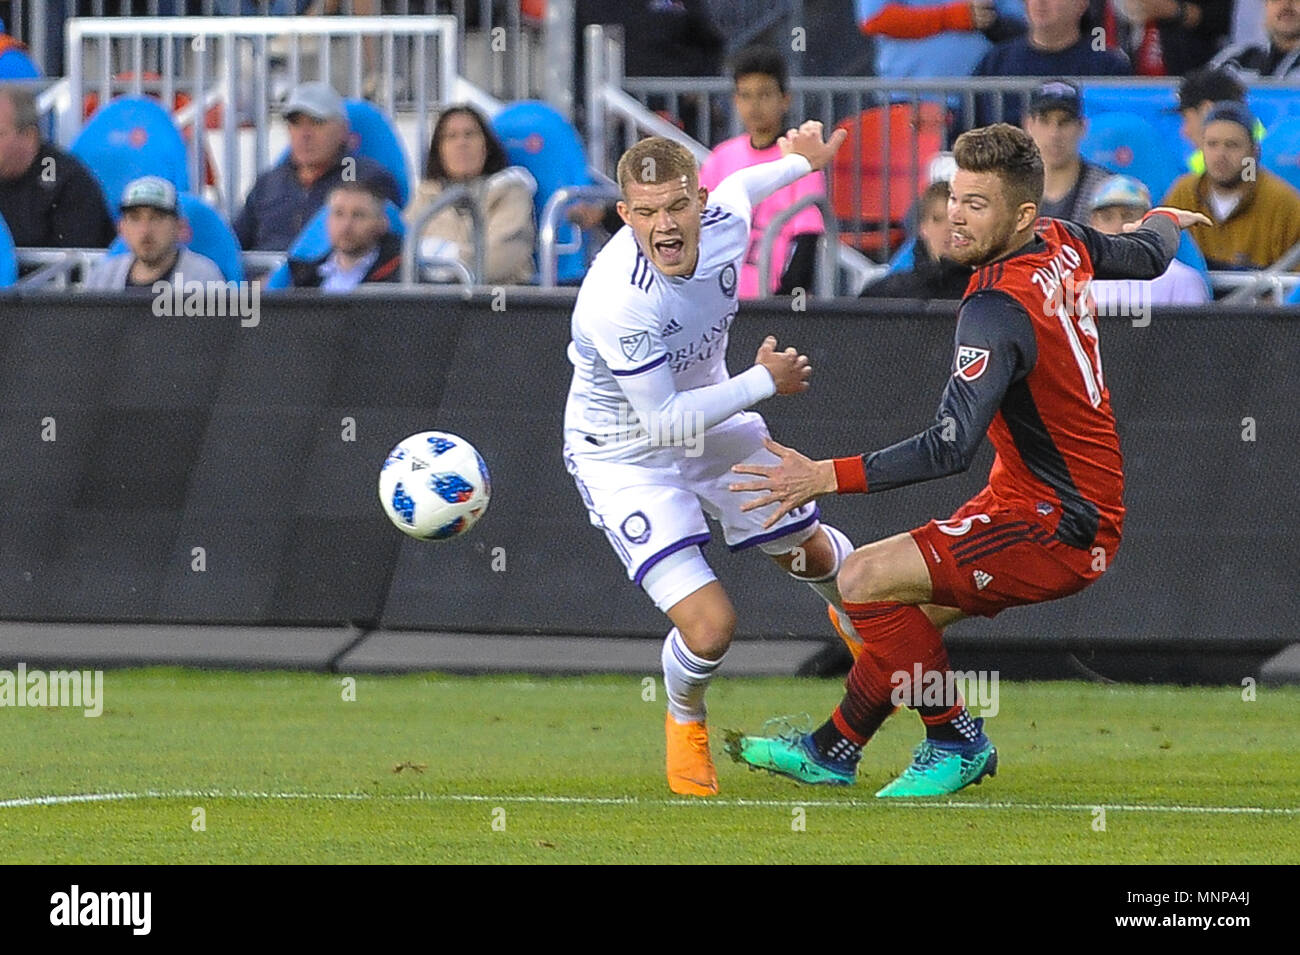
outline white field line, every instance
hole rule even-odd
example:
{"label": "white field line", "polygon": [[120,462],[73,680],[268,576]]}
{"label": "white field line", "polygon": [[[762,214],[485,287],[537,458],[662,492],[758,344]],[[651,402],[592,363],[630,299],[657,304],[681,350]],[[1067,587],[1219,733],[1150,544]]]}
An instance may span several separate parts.
{"label": "white field line", "polygon": [[1222,815],[1300,815],[1300,807],[1202,806],[1088,803],[1072,804],[916,800],[817,800],[701,799],[640,799],[632,796],[616,797],[555,796],[537,795],[325,793],[180,789],[37,796],[0,800],[0,809],[140,800],[190,799],[194,798],[279,801],[370,801],[393,802],[529,804],[588,806],[625,805],[648,807],[684,806],[785,808],[807,807],[830,808],[855,808],[887,806],[905,808],[1078,812],[1091,812],[1100,808],[1109,811],[1158,813]]}

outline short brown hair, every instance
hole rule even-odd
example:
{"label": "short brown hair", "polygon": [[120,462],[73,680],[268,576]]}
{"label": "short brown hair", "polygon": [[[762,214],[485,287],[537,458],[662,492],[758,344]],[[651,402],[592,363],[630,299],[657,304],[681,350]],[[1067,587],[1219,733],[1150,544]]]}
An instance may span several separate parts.
{"label": "short brown hair", "polygon": [[698,185],[698,168],[693,155],[685,147],[670,139],[656,136],[643,139],[626,151],[619,161],[617,168],[617,181],[625,197],[628,184],[634,182],[650,185],[657,185],[685,178],[692,189]]}
{"label": "short brown hair", "polygon": [[1041,155],[1035,142],[1023,129],[1004,123],[995,124],[967,131],[958,137],[954,146],[954,158],[959,169],[979,173],[992,172],[999,176],[1009,199],[1017,206],[1028,201],[1041,206],[1044,182],[1044,169]]}

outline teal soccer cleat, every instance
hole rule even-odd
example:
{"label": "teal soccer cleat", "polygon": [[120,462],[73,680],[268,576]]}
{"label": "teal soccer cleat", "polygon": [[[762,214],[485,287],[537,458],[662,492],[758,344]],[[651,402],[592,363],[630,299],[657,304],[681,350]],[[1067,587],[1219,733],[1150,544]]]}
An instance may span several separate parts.
{"label": "teal soccer cleat", "polygon": [[726,731],[725,748],[734,761],[748,765],[752,769],[761,769],[811,785],[852,785],[856,779],[856,762],[829,760],[817,753],[811,743],[811,735],[796,728],[787,720],[770,720],[764,727],[764,733],[774,724],[783,727],[781,731],[770,735],[746,736],[736,731]]}
{"label": "teal soccer cleat", "polygon": [[875,794],[879,798],[935,797],[954,793],[971,784],[979,784],[984,777],[996,775],[998,760],[996,749],[982,731],[983,719],[976,719],[975,724],[981,730],[979,739],[970,743],[943,743],[926,740],[915,749],[912,763],[895,779]]}

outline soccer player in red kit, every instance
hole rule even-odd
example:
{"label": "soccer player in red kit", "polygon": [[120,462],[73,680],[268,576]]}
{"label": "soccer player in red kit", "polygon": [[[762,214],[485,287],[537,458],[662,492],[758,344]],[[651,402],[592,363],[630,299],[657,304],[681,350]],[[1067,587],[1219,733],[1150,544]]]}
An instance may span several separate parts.
{"label": "soccer player in red kit", "polygon": [[745,506],[781,505],[772,518],[827,493],[875,493],[965,471],[986,433],[997,451],[987,486],[949,518],[861,547],[846,559],[837,577],[844,604],[860,641],[841,705],[812,733],[730,737],[727,748],[737,760],[809,783],[851,784],[864,745],[899,704],[918,710],[927,733],[905,772],[876,794],[887,797],[936,796],[956,791],[997,771],[997,752],[955,689],[941,631],[965,615],[993,616],[1005,608],[1064,597],[1088,586],[1109,566],[1120,543],[1124,513],[1122,456],[1103,373],[1088,284],[1093,279],[1149,279],[1163,273],[1176,252],[1181,229],[1205,219],[1197,213],[1157,207],[1126,235],[1108,236],[1084,226],[1036,215],[1043,188],[1043,161],[1032,139],[1017,127],[997,124],[964,133],[955,144],[956,169],[949,206],[953,260],[976,267],[958,312],[953,367],[933,425],[915,436],[869,454],[818,461],[769,441],[781,464],[732,468],[764,479],[731,485],[734,491],[765,491]]}

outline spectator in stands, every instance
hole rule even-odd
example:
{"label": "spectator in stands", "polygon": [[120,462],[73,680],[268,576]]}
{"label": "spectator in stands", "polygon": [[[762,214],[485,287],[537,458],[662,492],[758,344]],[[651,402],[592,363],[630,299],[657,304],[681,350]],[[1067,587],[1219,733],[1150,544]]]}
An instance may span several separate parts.
{"label": "spectator in stands", "polygon": [[1268,40],[1267,45],[1240,45],[1228,47],[1211,61],[1211,67],[1222,67],[1234,72],[1245,84],[1259,78],[1300,78],[1300,0],[1264,0],[1264,27]]}
{"label": "spectator in stands", "polygon": [[300,84],[289,96],[284,109],[289,128],[290,148],[285,160],[259,175],[233,228],[244,250],[286,250],[324,202],[332,187],[348,179],[375,183],[378,191],[396,204],[401,204],[399,188],[388,170],[371,159],[352,155],[348,149],[349,127],[343,98],[327,83],[315,81]]}
{"label": "spectator in stands", "polygon": [[[1007,77],[1012,76],[1123,76],[1132,74],[1127,56],[1115,49],[1098,49],[1093,37],[1082,33],[1081,22],[1088,6],[1088,0],[1026,0],[1029,29],[1026,35],[999,43],[980,60],[974,71],[975,76]],[[977,99],[977,125],[985,125],[999,119],[989,96],[983,95]],[[1015,125],[1021,122],[1019,98],[1007,95],[1003,102],[1002,120]]]}
{"label": "spectator in stands", "polygon": [[1038,146],[1044,164],[1044,193],[1039,208],[1039,215],[1086,224],[1092,209],[1091,200],[1098,186],[1111,175],[1106,169],[1084,159],[1078,151],[1087,126],[1082,114],[1082,97],[1078,86],[1065,80],[1052,80],[1042,85],[1031,94],[1024,124],[1025,129]]}
{"label": "spectator in stands", "polygon": [[952,229],[947,212],[950,189],[947,181],[941,180],[930,184],[919,199],[919,218],[911,268],[890,273],[868,285],[861,293],[862,297],[960,300],[965,294],[973,269],[955,262],[945,256],[950,247]]}
{"label": "spectator in stands", "polygon": [[1126,50],[1137,76],[1179,76],[1202,66],[1214,56],[1230,31],[1232,4],[1223,0],[1090,0],[1091,23],[1104,29],[1104,38],[1107,48]]}
{"label": "spectator in stands", "polygon": [[[785,118],[791,98],[787,88],[786,64],[779,52],[771,47],[755,46],[741,51],[733,65],[734,103],[746,133],[719,144],[701,166],[699,184],[712,191],[725,177],[740,169],[782,158],[778,140],[786,129]],[[810,206],[790,219],[775,238],[770,261],[768,292],[788,296],[795,288],[812,289],[818,238],[825,232],[820,210]],[[760,296],[758,254],[767,226],[781,211],[807,196],[825,196],[825,183],[822,175],[809,175],[777,191],[754,207],[751,225],[751,239],[739,279],[738,294],[743,300]]]}
{"label": "spectator in stands", "polygon": [[[1187,165],[1192,172],[1201,173],[1205,170],[1201,141],[1205,117],[1217,102],[1232,101],[1246,104],[1246,89],[1231,72],[1225,69],[1206,68],[1189,73],[1181,82],[1178,91],[1178,104],[1176,108],[1182,118],[1182,136],[1196,148]],[[1263,132],[1262,125],[1256,132],[1256,139],[1262,137]]]}
{"label": "spectator in stands", "polygon": [[[479,112],[468,106],[456,106],[443,111],[434,128],[425,165],[425,179],[420,184],[409,214],[414,227],[422,210],[453,186],[465,186],[476,199],[482,211],[485,236],[484,275],[474,277],[481,283],[523,284],[531,281],[536,270],[533,255],[536,229],[532,202],[537,183],[525,168],[508,166],[504,148]],[[420,253],[423,258],[459,259],[467,268],[472,268],[474,248],[471,217],[465,210],[449,206],[434,216],[421,230]]]}
{"label": "spectator in stands", "polygon": [[114,239],[115,229],[99,184],[87,168],[72,155],[42,139],[34,96],[30,90],[16,86],[0,86],[0,211],[18,247],[104,248]]}
{"label": "spectator in stands", "polygon": [[968,76],[995,43],[1023,34],[1026,29],[1023,0],[895,0],[856,0],[856,12],[861,31],[876,40],[876,75],[886,77]]}
{"label": "spectator in stands", "polygon": [[372,183],[352,180],[337,184],[328,195],[326,225],[330,246],[328,253],[312,260],[289,259],[291,286],[301,288],[318,288],[326,292],[346,292],[363,283],[396,282],[400,277],[401,241],[390,229],[386,207],[387,197]]}
{"label": "spectator in stands", "polygon": [[1206,170],[1204,174],[1188,173],[1176,181],[1161,204],[1201,212],[1213,219],[1214,226],[1196,225],[1188,229],[1212,269],[1262,269],[1271,265],[1300,240],[1300,192],[1259,165],[1259,149],[1252,133],[1257,121],[1245,105],[1230,101],[1216,104],[1206,116],[1203,137]]}
{"label": "spectator in stands", "polygon": [[[1136,307],[1151,305],[1192,305],[1206,303],[1209,298],[1206,282],[1197,270],[1175,258],[1164,273],[1153,280],[1093,280],[1091,287],[1099,315],[1133,315]],[[1139,222],[1152,206],[1147,186],[1137,180],[1127,176],[1113,176],[1104,181],[1093,198],[1090,226],[1108,235],[1120,235],[1126,224]]]}
{"label": "spectator in stands", "polygon": [[125,187],[119,205],[120,214],[118,232],[127,248],[126,252],[103,257],[91,270],[84,285],[86,289],[117,290],[140,288],[152,290],[157,282],[174,284],[226,282],[219,268],[211,259],[182,247],[180,209],[175,185],[161,177],[145,176],[131,181]]}

